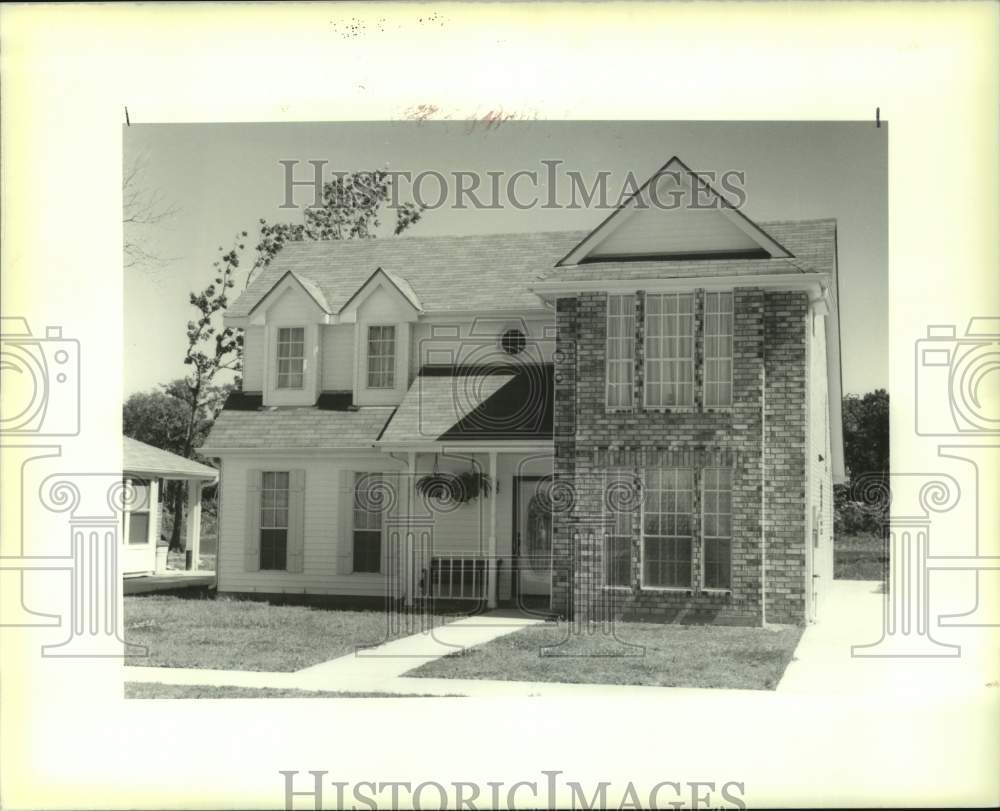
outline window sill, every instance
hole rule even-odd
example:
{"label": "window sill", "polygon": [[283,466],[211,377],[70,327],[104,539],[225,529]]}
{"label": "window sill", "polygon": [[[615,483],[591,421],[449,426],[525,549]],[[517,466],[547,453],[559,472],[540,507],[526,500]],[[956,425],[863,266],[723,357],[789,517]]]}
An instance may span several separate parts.
{"label": "window sill", "polygon": [[732,596],[732,590],[728,588],[702,588],[701,591],[702,594],[717,596]]}
{"label": "window sill", "polygon": [[694,590],[688,587],[667,587],[641,586],[639,591],[647,592],[685,594],[688,596],[693,596]]}
{"label": "window sill", "polygon": [[665,414],[673,413],[692,414],[699,413],[697,406],[644,406],[643,410],[648,413]]}

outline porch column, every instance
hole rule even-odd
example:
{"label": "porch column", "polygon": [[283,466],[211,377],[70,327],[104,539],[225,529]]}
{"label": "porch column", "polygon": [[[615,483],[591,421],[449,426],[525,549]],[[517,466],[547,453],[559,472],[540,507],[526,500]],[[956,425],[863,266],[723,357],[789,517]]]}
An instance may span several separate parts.
{"label": "porch column", "polygon": [[200,553],[201,502],[202,492],[202,480],[192,479],[187,481],[188,506],[186,556],[186,569],[195,570],[199,569]]}
{"label": "porch column", "polygon": [[405,605],[410,608],[413,604],[413,595],[416,587],[415,580],[416,567],[414,557],[415,553],[414,536],[414,517],[416,506],[416,452],[410,450],[407,454],[407,516],[404,528],[404,540],[402,552],[404,558],[403,563],[403,569],[405,596]]}
{"label": "porch column", "polygon": [[496,558],[497,550],[496,536],[497,514],[497,491],[498,487],[497,466],[497,451],[489,451],[489,475],[493,485],[493,491],[489,502],[490,506],[489,517],[488,540],[487,587],[487,607],[492,609],[497,607],[497,562]]}

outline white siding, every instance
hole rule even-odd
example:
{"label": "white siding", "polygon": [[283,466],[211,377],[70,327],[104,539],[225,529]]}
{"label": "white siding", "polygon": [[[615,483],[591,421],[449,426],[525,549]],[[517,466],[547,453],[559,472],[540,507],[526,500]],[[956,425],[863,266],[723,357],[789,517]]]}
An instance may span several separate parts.
{"label": "white siding", "polygon": [[354,337],[354,324],[321,326],[322,346],[322,374],[321,391],[350,391],[353,385]]}
{"label": "white siding", "polygon": [[[222,485],[222,514],[220,519],[219,590],[233,592],[300,593],[382,596],[385,592],[383,576],[378,574],[354,574],[338,572],[338,556],[349,556],[352,539],[342,537],[341,510],[351,503],[339,493],[340,470],[391,471],[395,462],[385,455],[370,453],[361,455],[319,458],[313,456],[257,457],[226,456],[223,462]],[[246,528],[247,473],[249,469],[278,470],[305,469],[304,564],[304,572],[296,574],[280,571],[244,571],[244,544]]]}
{"label": "white siding", "polygon": [[[319,458],[312,456],[252,457],[228,456],[223,460],[219,563],[219,591],[237,592],[298,593],[373,596],[385,595],[385,575],[348,573],[352,538],[344,536],[343,510],[351,508],[349,498],[340,492],[341,471],[390,471],[402,469],[396,461],[383,454],[372,452]],[[304,572],[296,574],[280,571],[245,571],[244,542],[246,533],[247,471],[251,469],[272,470],[305,469]],[[483,554],[487,549],[491,498],[483,498],[447,512],[424,514],[422,502],[418,511],[432,527],[432,551],[438,554]],[[528,456],[501,454],[498,459],[500,490],[497,500],[497,554],[505,557],[504,567],[508,569],[513,537],[512,508],[514,475],[550,475],[552,467],[549,453]],[[471,469],[470,462],[455,458],[438,458],[438,470],[458,471]],[[422,454],[417,457],[418,476],[434,470],[434,455]],[[398,493],[399,511],[404,514],[408,496]],[[483,455],[475,456],[483,471],[488,470],[488,458]],[[509,587],[501,577],[501,596],[505,596]],[[383,547],[383,566],[388,561]]]}
{"label": "white siding", "polygon": [[714,208],[706,208],[711,202],[704,192],[696,200],[701,209],[693,207],[694,200],[690,192],[685,191],[682,198],[669,193],[678,186],[667,176],[661,179],[660,190],[654,202],[632,214],[591,252],[590,256],[615,255],[638,255],[724,251],[757,250],[760,246],[724,215]]}
{"label": "white siding", "polygon": [[[296,283],[288,280],[286,289],[278,294],[267,310],[265,316],[265,357],[263,389],[265,405],[314,405],[320,389],[320,371],[322,364],[319,335],[321,312],[310,296]],[[305,371],[303,389],[276,389],[277,347],[277,332],[280,327],[303,327],[305,331]]]}
{"label": "white siding", "polygon": [[248,326],[244,333],[244,357],[243,380],[243,390],[247,392],[261,392],[263,388],[263,378],[265,343],[264,338],[265,328],[261,326]]}
{"label": "white siding", "polygon": [[[357,311],[355,362],[355,402],[362,405],[397,405],[402,401],[409,386],[408,366],[410,321],[413,317],[413,310],[396,291],[389,291],[380,286],[362,302]],[[392,325],[396,327],[396,350],[395,387],[390,390],[367,388],[367,338],[369,325]]]}
{"label": "white siding", "polygon": [[[806,543],[812,546],[813,574],[819,575],[817,586],[817,605],[812,608],[817,620],[823,617],[825,599],[824,594],[830,587],[833,576],[833,508],[831,438],[830,427],[827,376],[825,327],[823,316],[807,317],[807,339],[810,343],[809,354],[808,386],[810,423],[809,428],[809,459],[810,491],[807,503],[807,525],[811,529]],[[812,523],[814,514],[817,518],[817,545],[813,546]],[[808,582],[806,588],[812,588]]]}

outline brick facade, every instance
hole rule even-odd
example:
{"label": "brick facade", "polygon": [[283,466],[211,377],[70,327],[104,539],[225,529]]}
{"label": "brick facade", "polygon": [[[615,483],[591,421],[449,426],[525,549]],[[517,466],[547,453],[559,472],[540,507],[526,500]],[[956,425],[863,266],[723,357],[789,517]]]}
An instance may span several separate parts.
{"label": "brick facade", "polygon": [[[607,296],[600,292],[558,299],[554,444],[556,483],[568,493],[555,503],[553,606],[578,621],[613,616],[628,619],[749,625],[761,622],[762,518],[761,487],[764,482],[765,570],[767,622],[800,624],[806,620],[806,464],[807,294],[747,287],[733,290],[733,398],[731,407],[708,409],[702,404],[702,376],[704,292],[695,293],[695,407],[643,409],[644,347],[644,293],[636,294],[634,401],[630,410],[609,410],[606,406],[606,358]],[[611,590],[603,587],[603,537],[607,519],[605,491],[607,471],[620,470],[639,483],[643,469],[655,467],[687,467],[695,473],[692,583],[689,591],[642,588],[640,514],[633,511],[631,587]],[[706,467],[729,467],[732,471],[731,590],[709,593],[702,589],[701,476]],[[761,461],[762,413],[765,454]]]}

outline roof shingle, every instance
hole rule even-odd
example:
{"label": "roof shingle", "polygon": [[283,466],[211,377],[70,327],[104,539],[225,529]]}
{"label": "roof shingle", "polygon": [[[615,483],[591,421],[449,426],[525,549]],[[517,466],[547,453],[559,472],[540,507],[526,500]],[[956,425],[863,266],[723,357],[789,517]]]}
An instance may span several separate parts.
{"label": "roof shingle", "polygon": [[587,231],[548,232],[457,236],[404,236],[378,239],[289,243],[228,309],[228,317],[244,317],[286,272],[293,271],[300,279],[312,282],[321,292],[330,311],[337,312],[378,267],[404,281],[425,311],[482,311],[539,307],[540,301],[530,288],[537,281],[613,279],[769,273],[830,272],[834,264],[836,220],[817,220],[762,222],[757,224],[795,255],[793,259],[748,259],[728,260],[604,262],[555,268],[556,263],[588,235]]}

